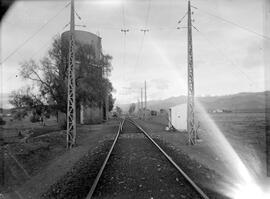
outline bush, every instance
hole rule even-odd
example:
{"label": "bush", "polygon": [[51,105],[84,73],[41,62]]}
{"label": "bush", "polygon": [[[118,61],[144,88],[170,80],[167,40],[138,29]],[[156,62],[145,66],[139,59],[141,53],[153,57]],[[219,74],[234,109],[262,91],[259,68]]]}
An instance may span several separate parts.
{"label": "bush", "polygon": [[27,111],[25,110],[18,110],[20,111],[16,111],[13,117],[15,118],[13,119],[19,120],[23,119],[26,115],[27,117]]}
{"label": "bush", "polygon": [[0,117],[0,125],[5,125],[6,124],[6,120],[5,122],[1,116]]}
{"label": "bush", "polygon": [[44,115],[48,120],[50,117],[50,113],[45,113]]}
{"label": "bush", "polygon": [[66,130],[67,128],[67,122],[65,121],[61,124],[60,125],[60,129],[62,130]]}
{"label": "bush", "polygon": [[57,115],[57,119],[58,125],[62,130],[63,128],[63,130],[67,128],[67,121],[66,114],[62,112],[59,111]]}
{"label": "bush", "polygon": [[40,120],[40,119],[39,115],[35,114],[34,114],[30,117],[30,121],[33,123],[41,121]]}

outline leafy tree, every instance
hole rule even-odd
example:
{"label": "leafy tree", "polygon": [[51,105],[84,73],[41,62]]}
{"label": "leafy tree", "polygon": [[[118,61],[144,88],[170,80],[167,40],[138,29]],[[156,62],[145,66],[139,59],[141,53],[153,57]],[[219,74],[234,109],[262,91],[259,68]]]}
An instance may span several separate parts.
{"label": "leafy tree", "polygon": [[[69,45],[67,40],[61,40],[60,36],[57,36],[54,40],[51,48],[46,56],[38,62],[30,60],[21,63],[21,76],[25,79],[29,79],[35,82],[39,86],[39,90],[43,100],[46,100],[50,105],[54,105],[55,109],[66,113],[67,105],[67,90],[68,56],[68,47]],[[106,93],[111,93],[113,89],[111,82],[101,74],[105,73],[110,74],[112,68],[111,63],[112,57],[109,55],[103,55],[102,61],[96,61],[94,48],[90,45],[82,45],[76,42],[76,48],[75,59],[77,60],[75,69],[76,97],[76,107],[79,108],[80,103],[97,106],[101,106],[102,99],[105,99]],[[110,104],[110,108],[114,105]]]}
{"label": "leafy tree", "polygon": [[122,113],[122,109],[118,106],[116,106],[116,111],[118,115],[121,115]]}
{"label": "leafy tree", "polygon": [[109,97],[108,101],[109,101],[108,105],[109,104],[108,110],[109,109],[108,111],[111,111],[113,109],[115,100],[112,95],[111,92],[108,97]]}
{"label": "leafy tree", "polygon": [[13,113],[14,114],[13,117],[14,119],[19,120],[20,120],[26,116],[27,116],[27,111],[24,109],[16,109],[18,110],[14,110]]}
{"label": "leafy tree", "polygon": [[[30,92],[31,88],[29,87],[28,86],[25,90],[24,88],[17,90],[19,91],[13,91],[9,97],[9,103],[13,105],[14,106],[16,110],[14,113],[14,118],[20,120],[26,116],[28,110],[32,110],[33,115],[32,118],[36,118],[35,121],[39,121],[38,120],[41,115],[41,114],[45,112],[45,109],[48,109],[48,105],[47,107],[42,101],[41,96],[36,95]],[[35,120],[31,119],[32,122],[35,122],[33,121]]]}
{"label": "leafy tree", "polygon": [[16,91],[12,91],[11,95],[9,97],[9,103],[15,107],[16,108],[23,108],[28,109],[39,106],[43,106],[44,104],[42,101],[41,96],[36,95],[30,92],[31,88],[29,87],[25,88],[22,88]]}
{"label": "leafy tree", "polygon": [[2,116],[0,116],[0,125],[5,125],[6,123],[4,119],[3,120]]}
{"label": "leafy tree", "polygon": [[9,103],[15,107],[17,108],[21,108],[25,106],[23,100],[22,102],[22,98],[24,94],[22,92],[24,91],[21,89],[17,91],[12,91],[11,95],[9,97]]}
{"label": "leafy tree", "polygon": [[136,104],[134,103],[132,103],[129,108],[129,114],[131,114],[135,111],[136,107]]}

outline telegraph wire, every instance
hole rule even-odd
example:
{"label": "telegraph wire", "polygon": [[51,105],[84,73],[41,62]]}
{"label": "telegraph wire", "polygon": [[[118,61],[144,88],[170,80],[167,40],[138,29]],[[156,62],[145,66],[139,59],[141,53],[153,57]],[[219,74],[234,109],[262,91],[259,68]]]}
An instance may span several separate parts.
{"label": "telegraph wire", "polygon": [[[214,43],[210,41],[199,29],[192,24],[192,28],[193,28],[198,32],[200,33],[203,38],[204,39],[214,48],[230,63],[235,67],[233,68],[237,68],[240,73],[244,76],[245,76],[246,79],[250,81],[252,85],[255,85],[254,81],[250,79],[248,75],[241,70],[233,61],[229,58],[228,57],[222,50],[213,44]],[[185,13],[185,14],[178,22],[178,24],[182,24],[181,23],[186,16],[187,13]],[[177,27],[177,29],[188,28],[186,27]],[[194,6],[190,6],[196,9],[198,9],[198,8]],[[192,21],[194,22],[194,18]],[[191,13],[194,14],[194,12]]]}
{"label": "telegraph wire", "polygon": [[6,61],[11,57],[19,50],[27,43],[33,38],[47,25],[61,13],[64,12],[62,11],[66,9],[65,8],[71,3],[69,3],[66,5],[61,9],[52,17],[44,24],[35,32],[27,39],[12,52],[5,58],[4,59],[0,64],[2,64]]}
{"label": "telegraph wire", "polygon": [[135,64],[135,68],[139,63],[139,62],[142,50],[144,42],[145,35],[143,35],[139,48],[139,49],[137,57]]}
{"label": "telegraph wire", "polygon": [[[39,48],[33,53],[32,54],[28,59],[32,59],[39,54],[41,50],[50,44],[51,44],[51,40],[56,36],[54,36],[52,37],[45,42],[44,41],[43,45]],[[18,77],[18,73],[16,71],[15,75],[13,74],[10,75],[7,79],[8,82],[11,78],[16,77],[16,78]],[[64,27],[57,31],[56,35],[60,33],[60,31],[66,28],[69,24],[69,23],[64,26]]]}
{"label": "telegraph wire", "polygon": [[[34,58],[41,50],[50,44],[51,44],[52,39],[53,39],[56,37],[54,36],[50,38],[45,42],[43,44],[39,49],[38,47],[38,51],[37,49],[30,57],[30,59]],[[70,23],[67,24],[62,28],[58,31],[57,30],[56,35],[61,33],[60,32],[60,31],[65,29],[69,24]]]}
{"label": "telegraph wire", "polygon": [[125,13],[125,0],[123,0],[122,3],[122,12],[123,28],[120,30],[123,34],[124,32],[123,43],[123,64],[125,67],[126,59],[126,33],[129,32],[129,29],[126,28]]}
{"label": "telegraph wire", "polygon": [[74,10],[74,11],[76,15],[79,20],[83,20],[82,19],[79,14],[78,14],[76,10]]}
{"label": "telegraph wire", "polygon": [[178,24],[180,24],[187,15],[188,12],[186,12],[182,18],[178,21]]}
{"label": "telegraph wire", "polygon": [[220,55],[222,55],[227,61],[228,62],[232,65],[234,69],[238,69],[238,73],[239,71],[251,84],[255,86],[255,82],[244,72],[236,65],[238,64],[235,64],[233,60],[228,57],[222,50],[215,45],[214,45],[212,41],[211,41],[206,37],[204,33],[202,33],[197,27],[196,29],[193,25],[193,28],[197,30],[197,32],[199,32],[203,39],[204,38],[210,45],[210,46],[220,53]]}
{"label": "telegraph wire", "polygon": [[147,14],[146,12],[145,28],[140,29],[140,31],[144,33],[141,41],[137,57],[134,68],[139,64],[140,60],[143,47],[145,38],[145,33],[150,31],[150,30],[146,28],[148,25],[150,14],[151,4],[151,0],[148,1]]}
{"label": "telegraph wire", "polygon": [[[168,31],[167,35],[167,39],[168,38],[171,38],[172,33],[175,32],[175,27],[174,25],[170,27],[169,26],[167,27],[157,27],[155,28],[151,27],[151,32],[155,32],[156,30],[161,31]],[[172,0],[170,0],[169,13],[170,13],[168,19],[170,21],[174,20],[173,21],[175,20],[173,19],[172,18],[172,12],[173,14],[172,10],[173,6],[174,6],[176,5],[172,3],[176,3]],[[167,41],[167,46],[170,42],[170,41],[169,39]],[[186,11],[185,16],[187,13]],[[182,17],[183,18],[186,16]],[[182,18],[181,20],[183,20]]]}
{"label": "telegraph wire", "polygon": [[[181,27],[179,26],[186,17],[188,13],[189,12],[185,12],[185,14],[179,19],[181,20],[178,20],[177,24],[179,25],[175,28],[179,30],[180,29],[187,28],[187,26],[183,27]],[[193,12],[192,11],[192,13],[193,13]]]}
{"label": "telegraph wire", "polygon": [[126,61],[126,32],[129,32],[126,30],[122,30],[123,33],[124,31],[123,42],[123,64],[125,67]]}
{"label": "telegraph wire", "polygon": [[123,23],[123,27],[126,28],[125,15],[125,0],[123,0],[122,3],[122,17]]}
{"label": "telegraph wire", "polygon": [[147,28],[149,19],[150,14],[151,4],[151,0],[149,0],[148,7],[147,8],[147,12],[145,25]]}
{"label": "telegraph wire", "polygon": [[[81,21],[82,25],[76,25],[74,26],[85,27],[83,28],[87,27],[83,21],[82,22],[82,17],[78,14],[76,10],[74,10],[75,13],[77,18]],[[70,24],[70,23],[69,22],[69,24]]]}
{"label": "telegraph wire", "polygon": [[[31,55],[29,59],[33,59],[41,50],[50,44],[51,44],[51,42],[52,38],[51,38],[45,42],[42,46]],[[69,23],[68,22],[65,26],[58,31],[57,32],[58,35],[62,29],[63,30],[71,24]],[[60,14],[64,9],[61,10],[55,15],[50,20]],[[76,11],[75,12],[79,20],[81,20],[82,19]],[[13,74],[11,75],[6,79],[9,80],[15,75]],[[70,2],[64,7],[65,9],[70,3]],[[44,24],[44,26],[48,24],[49,22],[48,20],[47,24]],[[16,77],[18,77],[17,72],[15,76]],[[84,24],[83,27],[86,27]],[[81,26],[80,24],[79,26]]]}
{"label": "telegraph wire", "polygon": [[225,22],[232,25],[237,27],[241,29],[249,32],[255,35],[256,35],[261,38],[266,40],[270,40],[270,37],[263,34],[259,33],[255,31],[245,27],[232,21],[228,20],[224,18],[211,13],[202,9],[197,9],[200,10],[204,13],[210,16],[215,17],[215,18]]}
{"label": "telegraph wire", "polygon": [[[197,28],[193,26],[194,29],[201,34],[202,37],[214,48],[229,62],[236,68],[238,69],[238,73],[239,72],[244,76],[245,76],[246,79],[250,81],[250,87],[251,85],[255,86],[255,82],[244,72],[230,59],[226,56],[224,52],[220,50],[221,49],[214,45],[213,46],[213,42],[212,42],[206,37],[204,33],[203,33]],[[235,106],[235,104],[233,104],[234,108],[233,109],[235,114],[237,114]],[[250,121],[255,123],[256,126],[257,122],[255,119],[253,119]],[[232,95],[231,93],[232,99],[236,97],[233,93]],[[232,101],[234,101],[233,99]]]}

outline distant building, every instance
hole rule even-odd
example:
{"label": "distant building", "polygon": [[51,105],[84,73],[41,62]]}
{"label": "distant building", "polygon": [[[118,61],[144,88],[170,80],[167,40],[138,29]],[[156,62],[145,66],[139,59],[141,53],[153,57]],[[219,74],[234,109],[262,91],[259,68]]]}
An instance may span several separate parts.
{"label": "distant building", "polygon": [[[77,111],[77,117],[80,123],[82,124],[99,123],[103,121],[108,119],[108,97],[104,99],[96,105],[94,106],[89,104],[85,104],[81,103],[80,110],[81,111]],[[94,55],[88,55],[90,56],[94,56],[90,58],[98,61],[102,59],[102,52],[101,37],[89,32],[79,30],[75,30],[75,42],[83,45],[84,44],[90,45],[94,50]],[[62,33],[61,37],[62,41],[62,44],[67,44],[69,41],[70,35],[70,31],[65,31],[67,32]],[[104,74],[101,67],[96,66],[92,66],[94,71],[98,70],[97,74],[104,75]],[[68,56],[68,52],[64,52],[67,56]],[[66,64],[68,67],[67,63]]]}
{"label": "distant building", "polygon": [[226,109],[212,109],[207,111],[210,113],[230,113],[233,111]]}
{"label": "distant building", "polygon": [[157,111],[153,110],[151,110],[151,116],[157,116]]}
{"label": "distant building", "polygon": [[160,109],[160,112],[158,113],[162,114],[166,114],[168,112],[164,109]]}
{"label": "distant building", "polygon": [[221,109],[216,109],[211,111],[213,112],[211,113],[222,113],[224,111]]}

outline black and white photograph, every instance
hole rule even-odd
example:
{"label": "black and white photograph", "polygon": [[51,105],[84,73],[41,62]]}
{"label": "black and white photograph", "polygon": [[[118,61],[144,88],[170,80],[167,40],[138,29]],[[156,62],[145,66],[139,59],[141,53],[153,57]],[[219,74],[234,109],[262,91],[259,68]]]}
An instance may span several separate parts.
{"label": "black and white photograph", "polygon": [[270,0],[1,0],[0,43],[0,199],[270,199]]}

